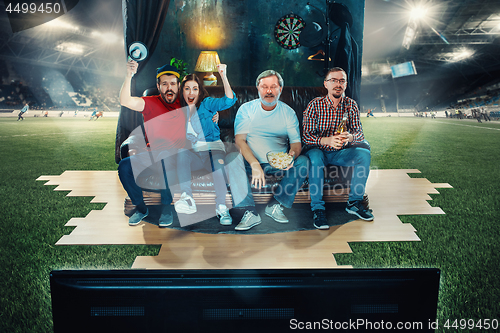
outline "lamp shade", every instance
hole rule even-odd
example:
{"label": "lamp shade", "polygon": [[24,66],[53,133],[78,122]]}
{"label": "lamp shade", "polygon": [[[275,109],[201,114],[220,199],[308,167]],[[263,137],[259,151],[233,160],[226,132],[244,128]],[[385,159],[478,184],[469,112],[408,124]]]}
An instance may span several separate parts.
{"label": "lamp shade", "polygon": [[217,70],[216,65],[220,64],[220,60],[218,55],[216,51],[201,51],[194,70],[198,72],[217,72]]}

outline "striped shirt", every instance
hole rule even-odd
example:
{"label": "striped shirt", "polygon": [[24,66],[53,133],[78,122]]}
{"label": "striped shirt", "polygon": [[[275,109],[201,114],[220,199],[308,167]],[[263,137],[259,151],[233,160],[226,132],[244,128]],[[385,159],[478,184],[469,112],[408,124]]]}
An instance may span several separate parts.
{"label": "striped shirt", "polygon": [[[352,99],[348,97],[342,97],[336,108],[334,108],[333,103],[328,96],[314,98],[308,105],[303,115],[303,143],[306,145],[316,146],[321,149],[327,151],[334,151],[339,150],[332,147],[321,144],[321,138],[326,137],[333,136],[335,131],[340,124],[344,115],[347,114],[347,131],[353,135],[353,143],[358,143],[364,140],[364,136],[360,119],[359,110],[356,102]],[[346,143],[341,149],[348,145]]]}

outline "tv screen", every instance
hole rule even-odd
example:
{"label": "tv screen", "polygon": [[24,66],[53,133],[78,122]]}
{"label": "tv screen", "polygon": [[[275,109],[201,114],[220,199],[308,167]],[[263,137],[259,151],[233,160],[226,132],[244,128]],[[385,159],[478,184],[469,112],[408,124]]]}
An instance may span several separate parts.
{"label": "tv screen", "polygon": [[399,64],[391,66],[392,77],[395,78],[404,77],[402,76],[416,75],[417,73],[413,60],[408,62],[406,62]]}
{"label": "tv screen", "polygon": [[436,317],[440,270],[436,269],[299,269],[295,270],[113,270],[101,271],[83,270],[50,272],[54,332],[188,332],[282,332],[313,329],[349,329],[358,331],[397,330],[432,332],[432,325]]}

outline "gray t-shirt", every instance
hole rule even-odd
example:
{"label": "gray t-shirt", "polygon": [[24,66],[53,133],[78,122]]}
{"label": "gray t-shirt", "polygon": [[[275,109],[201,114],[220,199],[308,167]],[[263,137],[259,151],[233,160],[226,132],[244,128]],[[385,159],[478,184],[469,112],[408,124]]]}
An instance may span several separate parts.
{"label": "gray t-shirt", "polygon": [[257,99],[241,105],[236,115],[234,127],[235,131],[235,135],[242,134],[247,134],[246,140],[254,155],[260,163],[267,163],[266,153],[270,151],[276,151],[287,152],[288,143],[294,143],[301,142],[299,127],[299,123],[295,111],[280,100],[272,111],[267,111],[262,108],[260,100]]}

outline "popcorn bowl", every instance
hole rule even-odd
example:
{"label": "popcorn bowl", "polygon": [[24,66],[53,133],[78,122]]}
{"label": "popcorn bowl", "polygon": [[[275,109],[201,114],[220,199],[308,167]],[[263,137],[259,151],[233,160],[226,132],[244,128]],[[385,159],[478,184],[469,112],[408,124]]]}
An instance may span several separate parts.
{"label": "popcorn bowl", "polygon": [[287,168],[292,164],[294,160],[292,156],[285,152],[279,151],[269,151],[266,155],[269,164],[273,167],[277,169],[281,169],[282,170]]}

